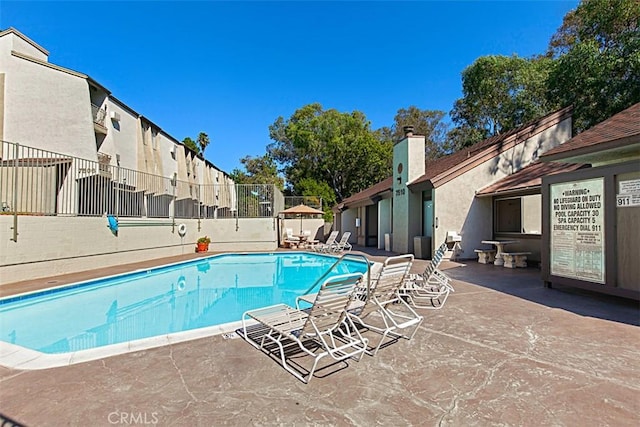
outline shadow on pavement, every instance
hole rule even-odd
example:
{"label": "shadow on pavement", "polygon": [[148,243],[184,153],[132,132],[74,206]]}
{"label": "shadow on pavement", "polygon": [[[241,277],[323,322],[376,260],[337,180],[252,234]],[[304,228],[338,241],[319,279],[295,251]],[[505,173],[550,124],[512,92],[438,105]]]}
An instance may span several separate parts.
{"label": "shadow on pavement", "polygon": [[[443,262],[442,267],[452,279],[518,297],[539,304],[572,312],[579,315],[603,319],[632,325],[640,326],[640,302],[632,300],[571,287],[559,285],[555,285],[551,288],[545,288],[538,268],[512,269],[491,265],[480,264],[473,260],[465,260],[458,262]],[[367,247],[354,247],[354,250],[364,253],[371,257],[384,257],[398,254]],[[416,264],[426,263],[426,260],[416,260]]]}

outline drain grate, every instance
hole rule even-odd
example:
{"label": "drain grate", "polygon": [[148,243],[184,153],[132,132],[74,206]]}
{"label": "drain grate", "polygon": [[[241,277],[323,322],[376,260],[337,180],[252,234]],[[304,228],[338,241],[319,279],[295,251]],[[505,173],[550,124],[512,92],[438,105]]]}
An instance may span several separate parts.
{"label": "drain grate", "polygon": [[226,333],[222,334],[223,339],[227,340],[230,339],[235,339],[239,338],[239,336],[236,332],[232,332],[230,333]]}

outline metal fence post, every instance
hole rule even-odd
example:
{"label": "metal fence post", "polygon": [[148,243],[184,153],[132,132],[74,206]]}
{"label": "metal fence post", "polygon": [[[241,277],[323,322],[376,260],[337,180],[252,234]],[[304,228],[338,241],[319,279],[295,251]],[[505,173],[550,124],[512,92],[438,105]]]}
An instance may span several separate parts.
{"label": "metal fence post", "polygon": [[198,232],[202,231],[201,230],[201,199],[202,185],[198,184],[198,198],[197,202],[198,210]]}
{"label": "metal fence post", "polygon": [[172,233],[175,233],[175,228],[176,224],[175,219],[175,210],[176,195],[177,177],[177,173],[174,172],[173,176],[171,180],[172,192],[172,199],[170,209],[170,213],[172,221]]}
{"label": "metal fence post", "polygon": [[18,234],[18,214],[17,210],[18,202],[18,165],[19,149],[19,145],[17,142],[14,146],[14,164],[13,179],[14,183],[13,187],[13,234],[12,241],[17,242]]}

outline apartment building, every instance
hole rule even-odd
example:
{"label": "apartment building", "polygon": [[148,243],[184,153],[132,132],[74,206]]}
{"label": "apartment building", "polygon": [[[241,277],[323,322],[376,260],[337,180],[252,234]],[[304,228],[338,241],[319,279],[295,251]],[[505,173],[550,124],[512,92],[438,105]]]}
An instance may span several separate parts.
{"label": "apartment building", "polygon": [[[52,175],[47,202],[38,202],[43,213],[63,213],[85,215],[101,215],[105,213],[136,217],[175,217],[190,218],[228,216],[235,208],[235,188],[229,175],[189,149],[150,119],[119,100],[105,87],[87,75],[49,62],[49,52],[13,27],[0,32],[0,138],[3,142],[1,156],[4,168],[9,170],[11,158],[17,158],[37,176]],[[11,208],[12,174],[4,173],[3,204]],[[33,206],[21,208],[20,212],[33,212]],[[72,158],[83,159],[85,163],[71,162]],[[33,198],[20,203],[34,203]],[[31,159],[31,164],[25,164],[25,158]],[[30,147],[28,156],[23,147]],[[66,199],[68,206],[59,206]],[[62,160],[50,153],[62,155]],[[94,201],[96,194],[100,195],[98,202]]]}

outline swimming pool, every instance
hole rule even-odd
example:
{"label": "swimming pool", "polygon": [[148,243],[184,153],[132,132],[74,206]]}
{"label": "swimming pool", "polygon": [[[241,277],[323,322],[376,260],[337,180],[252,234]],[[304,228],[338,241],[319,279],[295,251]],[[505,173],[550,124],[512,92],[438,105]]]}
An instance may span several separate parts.
{"label": "swimming pool", "polygon": [[[133,344],[150,339],[161,346],[163,341],[175,342],[181,333],[206,330],[209,336],[213,330],[221,332],[220,325],[231,325],[240,320],[242,313],[248,310],[282,302],[294,305],[296,296],[315,291],[312,287],[322,275],[334,265],[337,257],[303,252],[261,254],[227,254],[69,285],[60,288],[0,299],[0,340],[5,344],[0,355],[15,347],[25,348],[39,354],[54,355],[76,354],[105,347],[131,348]],[[366,264],[356,259],[346,259],[333,267],[330,275],[366,271]],[[142,347],[151,347],[148,340]]]}

